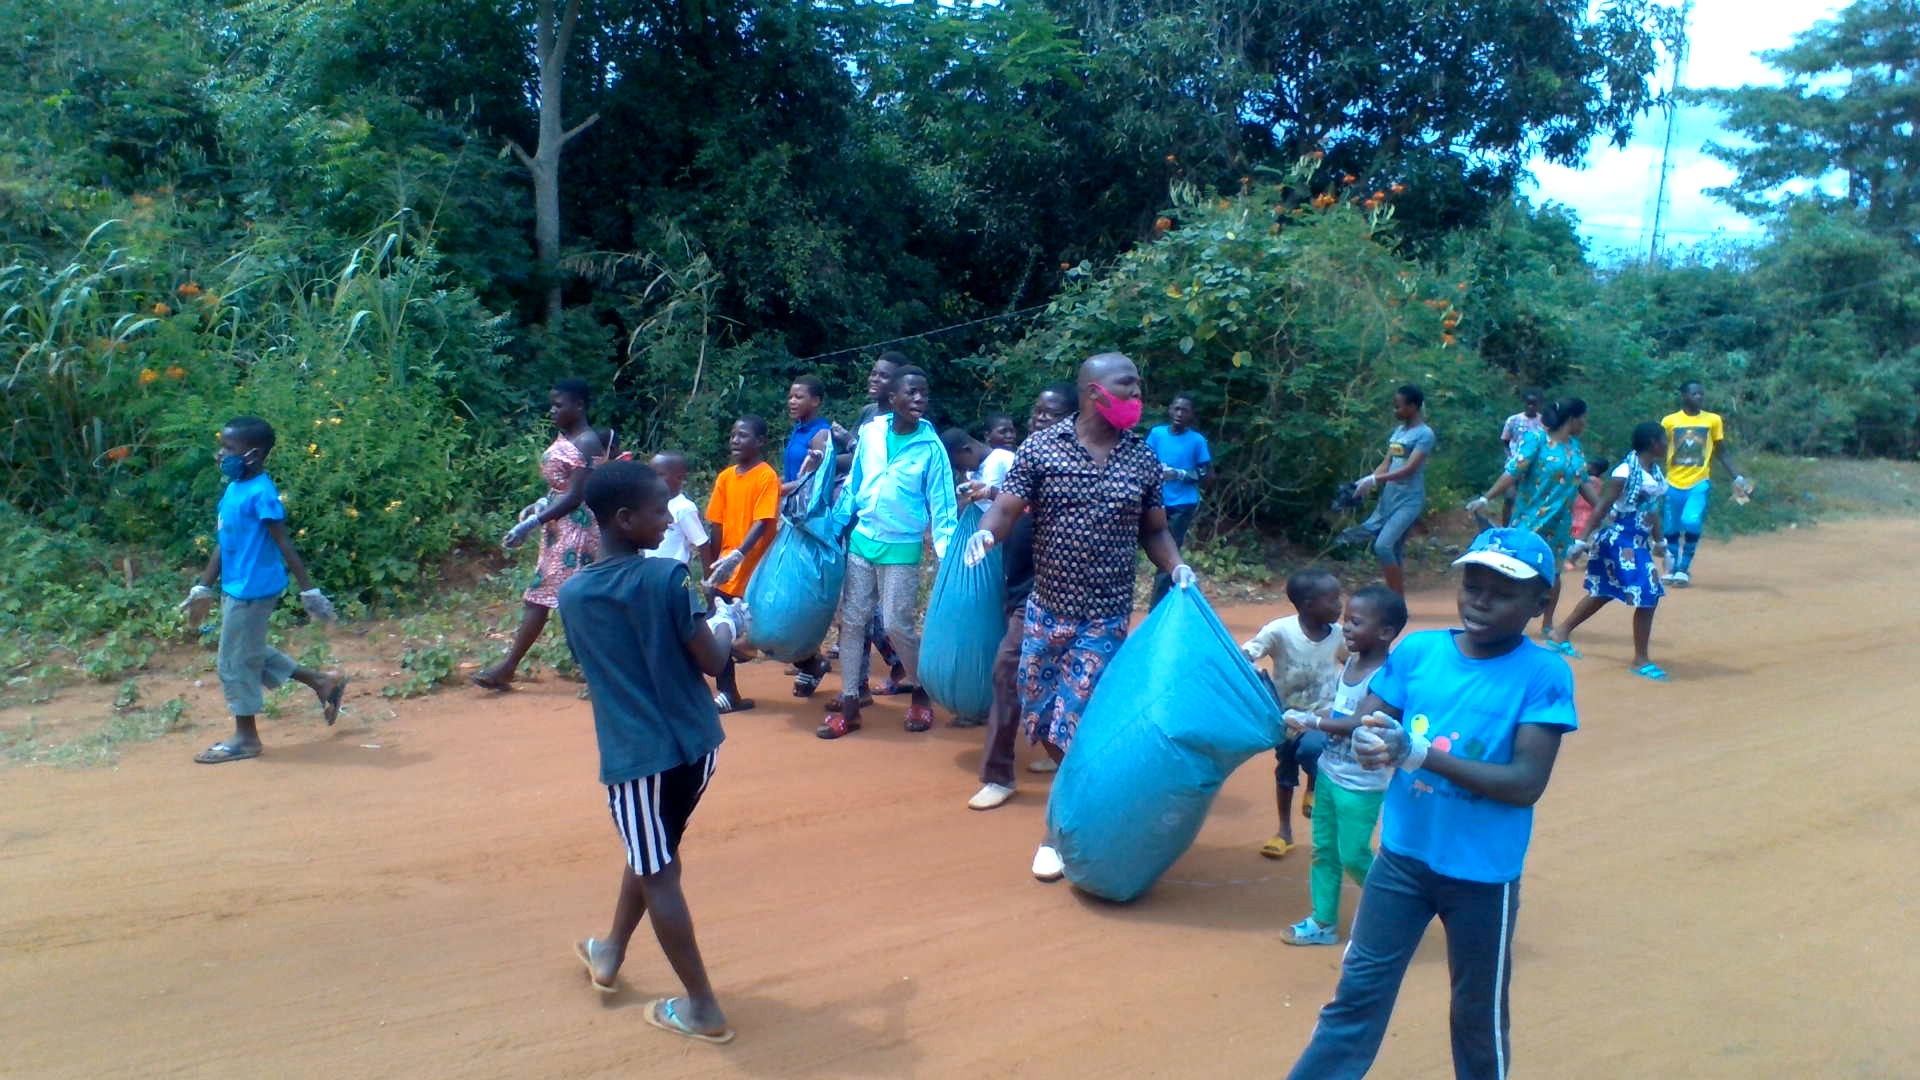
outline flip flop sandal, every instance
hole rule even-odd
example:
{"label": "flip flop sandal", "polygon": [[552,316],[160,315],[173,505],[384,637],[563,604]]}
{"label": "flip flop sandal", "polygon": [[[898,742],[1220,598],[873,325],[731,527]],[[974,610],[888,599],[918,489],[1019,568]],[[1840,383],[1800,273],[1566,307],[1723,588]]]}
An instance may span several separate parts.
{"label": "flip flop sandal", "polygon": [[1260,850],[1260,854],[1266,858],[1275,859],[1281,859],[1297,846],[1291,842],[1277,836],[1268,840]]}
{"label": "flip flop sandal", "polygon": [[820,676],[802,671],[794,676],[792,693],[794,697],[804,699],[812,697],[820,685]]}
{"label": "flip flop sandal", "polygon": [[483,670],[469,676],[469,682],[482,689],[497,693],[504,693],[513,689],[511,681],[503,681]]}
{"label": "flip flop sandal", "polygon": [[1579,649],[1570,642],[1557,642],[1547,638],[1544,643],[1551,649],[1570,659],[1581,659],[1584,655]]}
{"label": "flip flop sandal", "polygon": [[617,983],[603,983],[599,981],[593,958],[594,947],[602,943],[590,937],[574,943],[574,953],[586,968],[591,984],[596,991],[605,994],[613,994],[618,992]]}
{"label": "flip flop sandal", "polygon": [[730,1028],[719,1033],[704,1033],[691,1028],[678,1014],[675,1003],[685,999],[661,998],[648,1003],[644,1013],[644,1020],[651,1025],[671,1033],[715,1045],[724,1045],[734,1040],[736,1032]]}
{"label": "flip flop sandal", "polygon": [[[859,708],[871,707],[875,702],[873,694],[870,689],[863,685],[857,700]],[[825,703],[824,708],[826,712],[831,713],[839,711],[842,697],[836,697]]]}
{"label": "flip flop sandal", "polygon": [[[816,737],[827,740],[838,739],[860,729],[862,725],[857,716],[850,718],[846,713],[834,708],[827,713],[824,721],[816,730]],[[839,705],[837,700],[834,705]]]}
{"label": "flip flop sandal", "polygon": [[910,705],[906,712],[905,723],[905,730],[911,733],[923,733],[931,730],[934,725],[935,716],[931,707],[923,705]]}
{"label": "flip flop sandal", "polygon": [[1632,670],[1633,675],[1653,681],[1668,681],[1670,678],[1669,674],[1655,664],[1650,663]]}
{"label": "flip flop sandal", "polygon": [[323,718],[325,725],[330,727],[334,725],[338,719],[344,692],[350,680],[343,676],[340,680],[332,694],[323,700]]}
{"label": "flip flop sandal", "polygon": [[194,762],[205,764],[215,764],[257,758],[262,753],[260,748],[235,747],[223,741],[215,744],[194,757]]}
{"label": "flip flop sandal", "polygon": [[716,709],[721,715],[750,710],[755,707],[755,702],[750,699],[733,700],[726,693],[715,693],[713,699]]}
{"label": "flip flop sandal", "polygon": [[897,682],[890,678],[878,689],[873,692],[875,696],[897,696],[910,695],[920,688],[913,684]]}

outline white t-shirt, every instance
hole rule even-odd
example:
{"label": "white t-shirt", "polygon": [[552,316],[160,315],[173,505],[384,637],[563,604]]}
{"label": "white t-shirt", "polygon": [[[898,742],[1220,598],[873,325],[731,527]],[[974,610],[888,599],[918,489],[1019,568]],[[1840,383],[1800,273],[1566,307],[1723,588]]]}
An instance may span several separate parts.
{"label": "white t-shirt", "polygon": [[1324,639],[1314,642],[1302,630],[1298,616],[1294,615],[1270,622],[1242,649],[1252,659],[1267,658],[1271,661],[1275,686],[1285,708],[1316,711],[1331,704],[1341,669],[1344,640],[1337,626],[1331,628]]}
{"label": "white t-shirt", "polygon": [[[1351,748],[1351,736],[1336,736],[1329,734],[1318,764],[1320,778],[1334,782],[1344,789],[1352,791],[1383,791],[1389,786],[1394,770],[1389,768],[1369,769],[1359,763]],[[1329,711],[1331,718],[1342,719],[1353,716],[1365,696],[1377,668],[1357,683],[1348,683],[1344,673],[1338,682]]]}
{"label": "white t-shirt", "polygon": [[663,536],[660,546],[645,553],[648,557],[672,558],[684,564],[688,562],[694,550],[702,547],[709,541],[709,534],[696,504],[683,493],[672,497],[668,505],[673,521]]}
{"label": "white t-shirt", "polygon": [[[1641,497],[1636,504],[1628,498],[1630,493],[1623,490],[1616,502],[1616,508],[1624,508],[1630,505],[1648,505],[1654,503],[1665,494],[1668,485],[1658,465],[1652,468],[1642,470]],[[1624,460],[1612,471],[1611,476],[1624,482],[1630,478],[1632,470],[1629,462]]]}
{"label": "white t-shirt", "polygon": [[[997,490],[1004,484],[1006,478],[1016,459],[1014,452],[1005,449],[995,448],[987,454],[978,471],[978,479],[983,483]],[[990,508],[993,500],[989,498],[975,500],[976,505],[984,510]]]}

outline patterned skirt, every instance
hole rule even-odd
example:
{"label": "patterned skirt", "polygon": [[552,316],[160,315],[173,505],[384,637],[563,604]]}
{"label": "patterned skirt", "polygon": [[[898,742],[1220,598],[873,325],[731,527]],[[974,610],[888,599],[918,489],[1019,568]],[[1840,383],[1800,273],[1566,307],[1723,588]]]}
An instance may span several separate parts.
{"label": "patterned skirt", "polygon": [[542,529],[536,574],[531,586],[523,595],[526,602],[551,609],[556,608],[558,589],[581,568],[593,562],[599,551],[599,531],[590,513],[582,506],[567,517],[548,522]]}
{"label": "patterned skirt", "polygon": [[1655,608],[1666,590],[1660,579],[1651,547],[1649,529],[1638,511],[1621,511],[1616,520],[1599,534],[1588,562],[1584,585],[1588,595],[1621,602],[1637,608]]}
{"label": "patterned skirt", "polygon": [[1030,741],[1050,743],[1066,753],[1098,681],[1128,635],[1129,616],[1086,620],[1053,615],[1031,597],[1026,606],[1018,681],[1023,723]]}

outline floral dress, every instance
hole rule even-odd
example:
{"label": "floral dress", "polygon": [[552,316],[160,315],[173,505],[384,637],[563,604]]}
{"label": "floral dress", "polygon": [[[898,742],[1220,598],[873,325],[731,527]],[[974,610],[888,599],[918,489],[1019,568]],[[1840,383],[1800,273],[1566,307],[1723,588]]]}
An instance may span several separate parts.
{"label": "floral dress", "polygon": [[1586,459],[1578,438],[1555,444],[1544,430],[1527,434],[1507,464],[1505,471],[1517,478],[1516,504],[1510,525],[1536,533],[1545,540],[1557,557],[1563,557],[1571,543],[1573,506],[1586,475]]}
{"label": "floral dress", "polygon": [[1590,596],[1623,602],[1635,608],[1654,608],[1666,591],[1655,568],[1651,542],[1650,519],[1658,514],[1668,485],[1657,464],[1650,472],[1642,467],[1636,454],[1630,453],[1612,475],[1624,479],[1622,491],[1611,511],[1611,518],[1597,534],[1583,585]]}
{"label": "floral dress", "polygon": [[[591,563],[599,552],[599,532],[590,512],[583,504],[566,517],[546,523],[541,529],[538,561],[533,583],[523,596],[526,602],[551,609],[557,607],[557,591],[577,570]],[[549,486],[548,498],[558,500],[568,492],[577,473],[591,467],[586,456],[568,437],[561,435],[543,453],[540,466],[542,476]]]}

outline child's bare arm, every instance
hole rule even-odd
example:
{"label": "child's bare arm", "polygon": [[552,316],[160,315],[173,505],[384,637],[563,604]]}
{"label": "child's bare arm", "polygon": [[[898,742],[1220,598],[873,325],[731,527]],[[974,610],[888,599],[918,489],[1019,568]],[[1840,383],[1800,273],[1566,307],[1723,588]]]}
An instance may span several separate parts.
{"label": "child's bare arm", "polygon": [[217,544],[213,548],[206,567],[198,579],[196,584],[210,588],[220,579],[222,564],[220,549]]}
{"label": "child's bare arm", "polygon": [[730,623],[722,622],[718,630],[714,629],[706,619],[695,618],[694,623],[694,633],[687,646],[696,663],[706,675],[717,677],[724,672],[732,651],[733,631]]}
{"label": "child's bare arm", "polygon": [[[301,592],[312,590],[314,586],[306,567],[291,543],[284,520],[268,520],[263,523],[269,535],[280,551],[288,571],[294,578]],[[216,565],[218,557],[217,551],[215,557]]]}
{"label": "child's bare arm", "polygon": [[1274,654],[1281,641],[1279,633],[1280,619],[1267,624],[1250,639],[1242,645],[1242,653],[1250,660],[1258,660]]}

